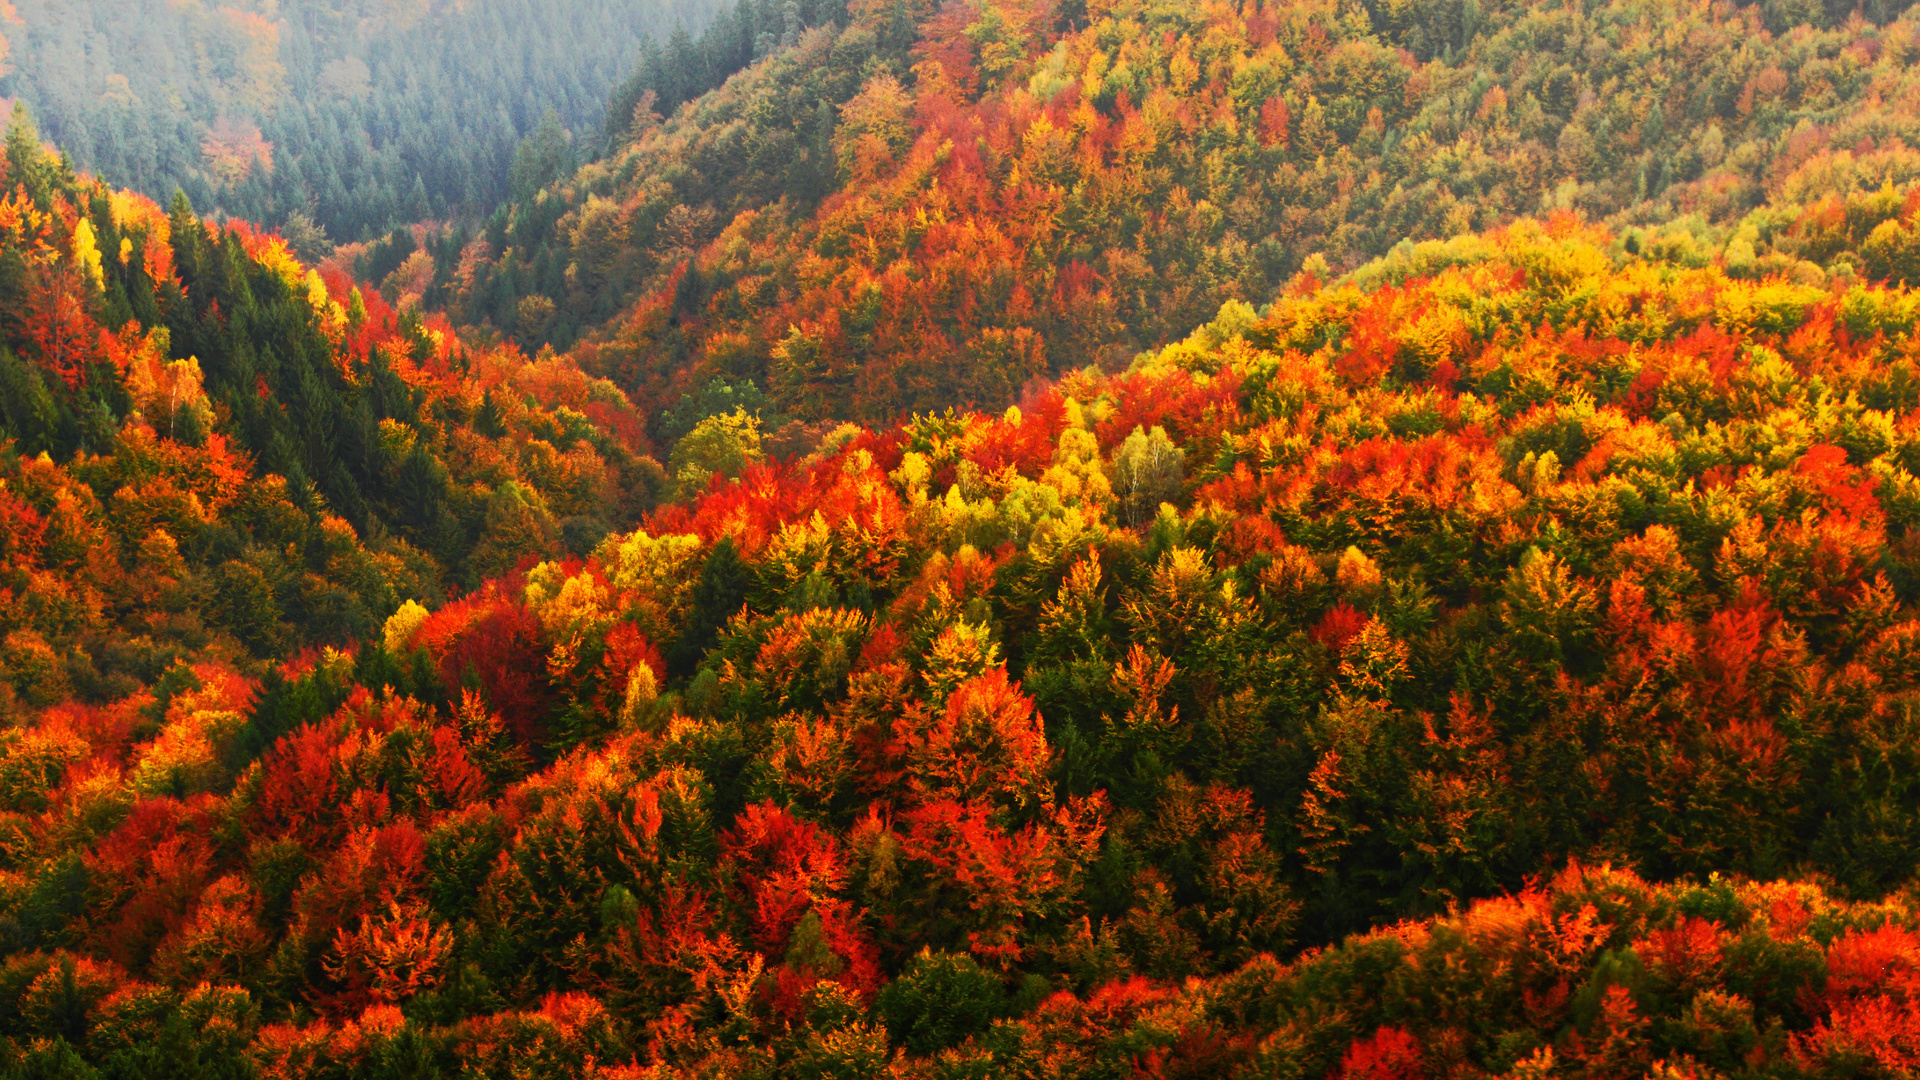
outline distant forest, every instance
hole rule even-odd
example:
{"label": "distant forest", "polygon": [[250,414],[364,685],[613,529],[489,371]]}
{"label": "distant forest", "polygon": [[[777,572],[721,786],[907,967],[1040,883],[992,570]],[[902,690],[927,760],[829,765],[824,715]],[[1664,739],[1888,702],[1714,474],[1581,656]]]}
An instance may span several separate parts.
{"label": "distant forest", "polygon": [[[597,144],[610,95],[632,74],[644,40],[670,42],[677,28],[695,35],[708,24],[715,0],[238,0],[229,4],[172,0],[0,0],[0,32],[6,39],[0,93],[28,104],[45,136],[70,154],[75,167],[164,200],[179,188],[202,210],[289,227],[289,238],[310,248],[322,240],[303,226],[312,221],[333,241],[361,240],[403,223],[487,210],[514,193],[516,152],[550,118],[543,148],[562,130],[580,134],[559,155],[522,154],[522,172],[571,169],[567,154],[586,158]],[[545,176],[521,175],[522,184],[539,187]]]}

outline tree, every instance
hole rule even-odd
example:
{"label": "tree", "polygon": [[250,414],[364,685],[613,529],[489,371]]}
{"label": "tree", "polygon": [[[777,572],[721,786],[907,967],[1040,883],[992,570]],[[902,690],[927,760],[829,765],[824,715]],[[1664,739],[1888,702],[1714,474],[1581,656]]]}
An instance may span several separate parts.
{"label": "tree", "polygon": [[894,1042],[919,1055],[931,1056],[987,1029],[1005,1007],[1005,994],[999,980],[982,969],[972,957],[922,950],[880,994],[875,1006]]}
{"label": "tree", "polygon": [[30,279],[24,329],[43,368],[62,381],[70,392],[79,392],[89,380],[89,369],[97,358],[99,330],[90,313],[86,287],[74,266],[62,265],[39,269]]}
{"label": "tree", "polygon": [[730,536],[722,536],[713,545],[701,569],[698,583],[693,590],[692,606],[682,630],[668,655],[669,675],[683,677],[691,674],[718,638],[720,628],[739,611],[746,598],[751,581],[751,574]]}
{"label": "tree", "polygon": [[512,189],[516,198],[525,202],[560,177],[567,161],[569,135],[562,126],[558,113],[550,107],[542,117],[538,127],[521,142],[514,156],[511,178]]}
{"label": "tree", "polygon": [[1128,524],[1136,526],[1153,519],[1161,504],[1177,498],[1180,493],[1184,468],[1184,451],[1175,445],[1162,427],[1155,425],[1149,434],[1137,426],[1114,453],[1111,471],[1112,488]]}
{"label": "tree", "polygon": [[667,468],[676,488],[683,496],[704,489],[715,476],[737,475],[748,466],[762,460],[760,420],[737,406],[732,412],[712,415],[701,420],[677,443],[669,456]]}

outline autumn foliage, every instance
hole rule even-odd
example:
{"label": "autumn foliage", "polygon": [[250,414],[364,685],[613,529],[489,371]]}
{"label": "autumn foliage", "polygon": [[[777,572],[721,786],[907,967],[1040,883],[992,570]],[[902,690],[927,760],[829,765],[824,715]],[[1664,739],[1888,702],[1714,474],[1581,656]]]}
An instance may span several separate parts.
{"label": "autumn foliage", "polygon": [[[850,344],[865,332],[986,372],[1015,404],[765,433],[744,405],[701,418],[658,466],[632,398],[569,358],[480,339],[304,267],[275,235],[122,196],[13,145],[0,221],[0,287],[17,262],[26,306],[1,322],[6,442],[0,445],[0,1071],[29,1075],[1347,1078],[1905,1075],[1920,1067],[1920,912],[1914,890],[1920,776],[1920,296],[1887,271],[1920,204],[1895,191],[1780,206],[1769,250],[1707,249],[1690,226],[1605,228],[1568,213],[1404,248],[1340,277],[1302,272],[1262,306],[1236,300],[1164,347],[1047,380],[1016,333],[940,354],[917,319],[951,300],[910,281],[823,284],[785,343],[795,390],[837,419],[829,392],[876,376]],[[920,16],[1002,22],[915,52],[967,96],[1015,77],[1006,35],[1041,34],[1040,7],[953,5]],[[1025,251],[1026,240],[928,226],[919,253]],[[848,165],[879,177],[888,133],[876,91]],[[1306,107],[1258,112],[1270,150],[1308,139]],[[31,290],[62,273],[79,314]],[[1016,274],[1006,302],[1054,303]],[[929,110],[957,132],[980,118]]]}

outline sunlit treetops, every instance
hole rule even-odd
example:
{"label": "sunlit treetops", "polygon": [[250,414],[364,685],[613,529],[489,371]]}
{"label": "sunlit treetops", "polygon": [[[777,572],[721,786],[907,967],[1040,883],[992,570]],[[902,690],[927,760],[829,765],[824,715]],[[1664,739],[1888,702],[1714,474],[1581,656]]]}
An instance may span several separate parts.
{"label": "sunlit treetops", "polygon": [[[1063,21],[1036,7],[859,5],[665,118],[637,112],[620,154],[512,208],[460,271],[486,303],[423,317],[439,256],[376,289],[304,263],[274,234],[109,191],[11,130],[0,213],[0,1059],[29,1074],[766,1075],[1694,1076],[1911,1070],[1914,1058],[1912,855],[1920,830],[1913,711],[1920,642],[1914,228],[1900,124],[1912,25],[1887,13],[1789,31],[1766,6],[1486,12],[1485,34],[1447,21],[1450,5],[1102,7]],[[562,355],[454,327],[510,310],[520,341],[626,310],[616,329]],[[1685,128],[1659,135],[1634,88],[1561,69],[1574,48],[1600,72],[1629,54]],[[1512,175],[1475,194],[1408,171],[1478,147]],[[1699,169],[1667,182],[1600,168],[1602,134]],[[1336,192],[1333,218],[1260,220],[1261,207],[1320,206],[1249,176]],[[507,234],[566,289],[522,293],[504,253]]]}
{"label": "sunlit treetops", "polygon": [[959,5],[855,4],[845,27],[822,26],[703,97],[631,129],[609,156],[504,212],[436,272],[449,284],[432,302],[530,344],[550,341],[634,393],[664,441],[680,437],[720,390],[763,394],[768,420],[891,422],[910,411],[1006,407],[1030,381],[1098,364],[1110,370],[1180,338],[1232,299],[1264,304],[1301,269],[1345,273],[1396,248],[1571,209],[1621,235],[1678,220],[1697,248],[1741,275],[1851,268],[1886,277],[1906,250],[1891,232],[1865,249],[1884,212],[1835,232],[1792,227],[1802,212],[1916,176],[1910,83],[1916,24],[1903,5],[1866,5],[1859,20],[1750,4],[1606,5],[1586,9],[1502,3],[1112,4],[1080,8],[997,2]]}
{"label": "sunlit treetops", "polygon": [[[0,739],[5,1033],[13,1060],[128,1068],[161,1024],[180,1045],[291,1077],[405,1061],[540,1075],[1100,1075],[1133,1069],[1205,1075],[1767,1075],[1909,1064],[1914,915],[1902,899],[1920,814],[1906,720],[1916,680],[1914,294],[1799,259],[1781,241],[1737,264],[1682,227],[1611,232],[1565,215],[1403,250],[1338,280],[1301,272],[1265,309],[1235,302],[1183,339],[1110,373],[1091,368],[1032,386],[1006,411],[922,413],[886,427],[838,426],[787,452],[744,410],[704,418],[669,456],[668,502],[568,552],[529,514],[492,518],[503,568],[456,597],[434,592],[427,558],[306,511],[216,430],[195,449],[137,422],[70,464],[15,456],[0,503],[11,570],[5,660],[14,727]],[[569,364],[456,349],[409,353],[404,385],[496,403],[444,460],[505,463],[512,432],[603,394]],[[332,648],[294,619],[377,581]],[[310,318],[389,319],[379,305],[331,287]],[[1780,238],[1874,212],[1845,201],[1797,213]],[[497,496],[530,507],[560,489],[495,471]],[[432,446],[426,427],[393,421],[381,437]]]}
{"label": "sunlit treetops", "polygon": [[169,209],[70,172],[18,117],[8,139],[0,213],[0,286],[13,300],[0,324],[0,467],[11,530],[6,628],[10,674],[0,704],[10,718],[67,696],[103,704],[160,681],[170,666],[216,660],[258,671],[304,645],[344,645],[372,634],[403,599],[438,599],[560,545],[588,549],[616,524],[635,520],[660,482],[636,413],[619,390],[550,355],[531,361],[514,349],[464,343],[444,318],[397,310],[340,276],[303,267],[280,238],[237,221],[200,221],[182,200]]}

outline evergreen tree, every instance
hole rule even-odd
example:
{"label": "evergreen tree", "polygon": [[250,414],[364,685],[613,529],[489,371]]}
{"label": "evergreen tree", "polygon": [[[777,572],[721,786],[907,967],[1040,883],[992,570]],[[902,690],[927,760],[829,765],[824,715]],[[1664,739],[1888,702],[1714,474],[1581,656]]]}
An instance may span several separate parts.
{"label": "evergreen tree", "polygon": [[718,640],[720,630],[745,602],[752,580],[752,572],[742,559],[731,537],[723,536],[714,545],[701,568],[699,580],[693,592],[691,611],[668,659],[669,674],[677,678],[691,675],[708,651]]}

